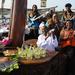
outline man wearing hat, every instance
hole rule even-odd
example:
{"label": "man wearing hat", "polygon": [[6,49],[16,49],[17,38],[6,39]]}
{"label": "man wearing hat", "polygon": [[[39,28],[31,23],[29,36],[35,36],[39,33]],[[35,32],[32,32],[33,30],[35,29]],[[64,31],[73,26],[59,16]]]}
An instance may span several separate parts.
{"label": "man wearing hat", "polygon": [[72,5],[69,3],[68,3],[65,5],[66,11],[63,12],[63,16],[62,19],[63,21],[70,20],[73,18],[74,14],[74,11],[73,13],[71,9]]}
{"label": "man wearing hat", "polygon": [[37,43],[36,43],[38,47],[42,48],[43,49],[48,50],[50,52],[55,51],[58,46],[58,41],[56,35],[54,33],[55,29],[48,30],[50,29],[46,28],[44,32],[44,34],[39,35],[38,38]]}

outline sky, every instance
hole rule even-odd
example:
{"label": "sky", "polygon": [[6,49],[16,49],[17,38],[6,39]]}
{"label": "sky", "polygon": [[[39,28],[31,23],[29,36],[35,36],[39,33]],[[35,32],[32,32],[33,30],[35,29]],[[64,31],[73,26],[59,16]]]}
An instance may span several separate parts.
{"label": "sky", "polygon": [[[46,8],[54,7],[55,6],[59,6],[55,9],[59,11],[65,9],[65,4],[67,3],[71,3],[72,5],[72,9],[75,9],[75,0],[47,0],[46,6],[47,4]],[[41,4],[40,5],[41,1],[42,0],[27,0],[27,8],[31,8],[33,4],[36,4],[40,10],[41,6],[40,8]],[[11,8],[12,4],[12,1],[14,0],[5,0],[4,7],[5,8]],[[0,0],[0,8],[1,6],[1,1],[3,0]]]}

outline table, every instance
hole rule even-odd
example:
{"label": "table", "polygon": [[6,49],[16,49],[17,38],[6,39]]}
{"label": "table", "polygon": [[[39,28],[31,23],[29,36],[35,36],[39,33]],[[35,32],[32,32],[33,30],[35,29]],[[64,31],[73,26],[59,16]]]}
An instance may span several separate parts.
{"label": "table", "polygon": [[62,53],[58,52],[51,52],[53,53],[49,53],[49,56],[44,58],[31,60],[20,59],[19,62],[19,67],[21,67],[17,70],[15,70],[8,74],[9,73],[4,72],[0,72],[1,75],[64,75],[65,70],[66,58],[66,56],[65,58],[63,51]]}

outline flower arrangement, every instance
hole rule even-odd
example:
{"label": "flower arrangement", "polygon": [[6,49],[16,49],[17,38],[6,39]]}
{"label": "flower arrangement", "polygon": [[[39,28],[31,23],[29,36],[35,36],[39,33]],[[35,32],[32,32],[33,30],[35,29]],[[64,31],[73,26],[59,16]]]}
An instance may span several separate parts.
{"label": "flower arrangement", "polygon": [[29,47],[22,48],[21,46],[21,48],[17,47],[17,51],[15,52],[11,51],[13,52],[8,51],[8,50],[4,52],[4,55],[10,58],[10,60],[6,62],[2,63],[0,63],[0,71],[6,72],[10,72],[14,70],[15,69],[19,69],[19,65],[18,61],[20,61],[17,59],[22,58],[24,58],[26,60],[30,60],[37,59],[35,60],[46,57],[47,55],[47,51],[43,49],[36,47],[29,46]]}
{"label": "flower arrangement", "polygon": [[43,48],[29,46],[30,47],[27,47],[24,49],[18,47],[17,50],[18,48],[18,56],[23,58],[26,59],[32,59],[30,60],[34,59],[38,59],[41,58],[46,57],[47,53],[46,50],[42,49]]}

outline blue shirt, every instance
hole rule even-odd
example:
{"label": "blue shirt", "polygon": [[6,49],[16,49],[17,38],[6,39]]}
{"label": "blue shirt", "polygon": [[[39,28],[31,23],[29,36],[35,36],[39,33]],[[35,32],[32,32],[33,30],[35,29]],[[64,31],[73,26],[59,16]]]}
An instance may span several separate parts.
{"label": "blue shirt", "polygon": [[29,17],[28,20],[28,26],[30,27],[39,28],[39,26],[40,22],[36,20],[34,21],[31,20],[35,18],[33,17]]}

